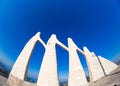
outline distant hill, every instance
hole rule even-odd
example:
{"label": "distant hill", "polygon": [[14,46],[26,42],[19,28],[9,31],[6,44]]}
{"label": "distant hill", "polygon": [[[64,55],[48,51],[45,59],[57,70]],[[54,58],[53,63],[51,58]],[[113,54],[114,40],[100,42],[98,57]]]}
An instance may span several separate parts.
{"label": "distant hill", "polygon": [[0,75],[5,76],[3,77],[8,77],[9,73],[9,71],[1,62],[0,64]]}
{"label": "distant hill", "polygon": [[64,81],[66,82],[60,82],[60,86],[68,86],[68,81]]}
{"label": "distant hill", "polygon": [[65,83],[60,85],[61,86],[68,86],[68,82]]}

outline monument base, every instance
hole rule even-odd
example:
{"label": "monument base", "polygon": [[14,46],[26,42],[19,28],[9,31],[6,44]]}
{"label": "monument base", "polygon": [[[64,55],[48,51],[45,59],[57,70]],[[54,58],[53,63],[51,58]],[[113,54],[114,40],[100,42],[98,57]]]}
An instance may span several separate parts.
{"label": "monument base", "polygon": [[7,82],[8,86],[38,86],[34,83],[33,83],[21,80],[18,78],[11,74],[10,74],[9,78]]}

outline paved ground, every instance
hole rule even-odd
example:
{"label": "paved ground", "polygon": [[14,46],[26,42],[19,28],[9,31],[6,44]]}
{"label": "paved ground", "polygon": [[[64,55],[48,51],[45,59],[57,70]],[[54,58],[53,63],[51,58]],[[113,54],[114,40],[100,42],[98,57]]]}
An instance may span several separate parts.
{"label": "paved ground", "polygon": [[7,78],[4,77],[0,75],[0,86],[8,86],[6,85],[7,81]]}

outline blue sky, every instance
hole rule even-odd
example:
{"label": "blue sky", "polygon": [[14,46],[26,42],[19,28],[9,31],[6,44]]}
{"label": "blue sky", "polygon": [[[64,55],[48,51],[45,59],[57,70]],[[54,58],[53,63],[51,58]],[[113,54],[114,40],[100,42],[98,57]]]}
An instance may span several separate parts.
{"label": "blue sky", "polygon": [[[100,55],[112,61],[114,61],[116,57],[120,55],[120,4],[120,0],[0,0],[0,62],[4,63],[7,66],[11,69],[12,66],[17,58],[17,57],[26,43],[36,32],[40,31],[42,39],[43,39],[46,43],[52,33],[56,34],[58,39],[64,44],[67,46],[67,37],[71,37],[81,50],[83,46],[87,46],[90,50],[91,51],[95,51],[96,55]],[[29,71],[31,75],[35,75],[37,78],[37,75],[39,71],[42,59],[43,53],[44,55],[44,48],[38,43],[35,47],[35,49],[31,58],[29,69]],[[67,74],[68,76],[68,53],[58,46],[57,47],[57,51],[58,67],[60,80],[62,81],[66,80]],[[87,71],[86,63],[84,58],[83,56],[79,54],[81,60],[85,70]]]}

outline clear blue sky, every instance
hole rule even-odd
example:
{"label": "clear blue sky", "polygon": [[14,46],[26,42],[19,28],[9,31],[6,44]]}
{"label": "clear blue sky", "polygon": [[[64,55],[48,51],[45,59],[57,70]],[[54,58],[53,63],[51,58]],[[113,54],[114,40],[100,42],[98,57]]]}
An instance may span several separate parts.
{"label": "clear blue sky", "polygon": [[[67,37],[71,37],[78,46],[79,46],[82,50],[83,46],[87,46],[90,50],[90,51],[94,51],[97,55],[100,55],[108,59],[114,61],[115,57],[120,55],[120,0],[0,0],[0,62],[4,63],[7,67],[11,68],[17,58],[17,57],[26,43],[35,33],[39,31],[42,33],[41,36],[46,43],[52,33],[56,34],[58,39],[64,44],[67,46]],[[67,74],[68,76],[68,52],[57,46],[57,51],[58,67],[60,80],[62,81],[66,80]],[[31,58],[31,60],[29,68],[29,72],[33,74],[30,75],[34,75],[37,77],[41,63],[42,59],[42,55],[44,54],[44,48],[38,43],[35,47],[35,49]],[[84,67],[85,71],[87,71],[87,69],[84,57],[83,56],[79,54],[81,60]]]}

